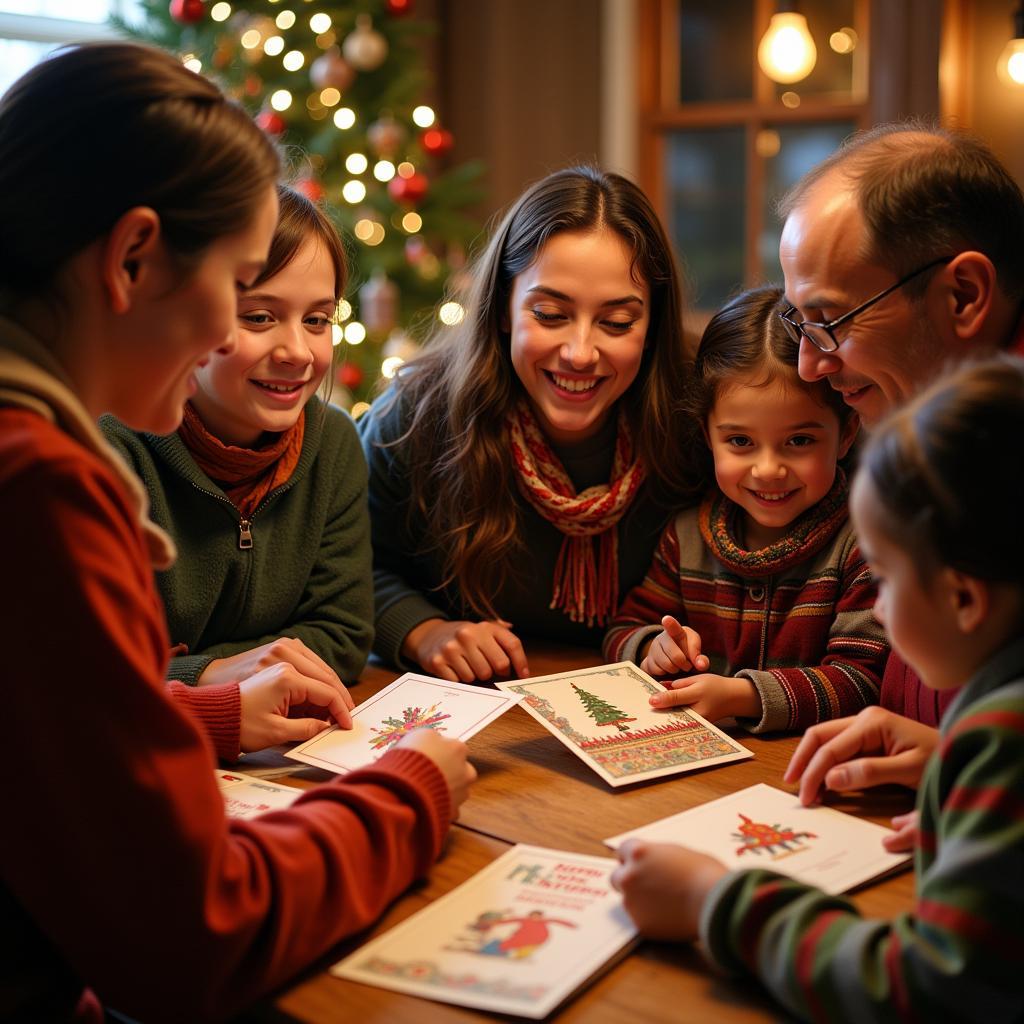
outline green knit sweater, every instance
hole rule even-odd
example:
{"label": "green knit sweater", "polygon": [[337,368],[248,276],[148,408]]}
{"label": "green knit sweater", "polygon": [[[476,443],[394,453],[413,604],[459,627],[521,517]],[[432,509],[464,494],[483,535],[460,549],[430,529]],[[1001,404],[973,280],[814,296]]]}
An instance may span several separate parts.
{"label": "green knit sweater", "polygon": [[101,420],[101,428],[141,478],[149,494],[152,519],[171,534],[179,550],[178,560],[170,570],[156,574],[165,605],[171,643],[187,645],[188,654],[170,659],[167,677],[194,684],[212,659],[234,655],[283,636],[295,637],[326,660],[344,680],[354,680],[363,668],[372,642],[373,603],[370,536],[367,508],[367,471],[354,426],[348,415],[313,398],[308,405],[303,445],[296,471],[286,483],[270,492],[249,519],[252,547],[240,549],[240,514],[224,493],[198,467],[177,433],[165,436],[136,433],[108,415]]}

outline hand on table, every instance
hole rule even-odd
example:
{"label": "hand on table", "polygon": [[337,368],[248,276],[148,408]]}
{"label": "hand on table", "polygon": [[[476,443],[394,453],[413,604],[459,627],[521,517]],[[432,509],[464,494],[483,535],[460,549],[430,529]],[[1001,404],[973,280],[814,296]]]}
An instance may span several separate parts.
{"label": "hand on table", "polygon": [[707,673],[696,675],[667,682],[668,691],[651,696],[648,701],[653,707],[661,709],[685,706],[708,720],[713,722],[730,717],[761,718],[762,708],[760,697],[752,682],[746,678],[728,677]]}
{"label": "hand on table", "polygon": [[395,746],[418,751],[432,760],[442,773],[448,786],[451,799],[452,819],[457,819],[460,808],[468,796],[470,787],[477,777],[477,772],[467,758],[468,751],[465,743],[459,740],[444,737],[431,728],[420,728],[408,733]]}
{"label": "hand on table", "polygon": [[886,850],[893,853],[908,852],[913,850],[918,836],[918,813],[916,809],[905,814],[896,816],[891,819],[892,825],[895,831],[883,837],[882,843]]}
{"label": "hand on table", "polygon": [[697,937],[702,907],[709,892],[727,870],[720,862],[709,856],[678,845],[629,839],[615,851],[620,862],[611,875],[612,885],[623,894],[623,905],[642,933],[654,939],[687,941]]}
{"label": "hand on table", "polygon": [[707,657],[701,654],[701,638],[691,627],[682,626],[673,616],[667,615],[661,619],[663,630],[654,637],[649,646],[646,655],[641,662],[640,668],[652,675],[671,675],[683,671],[704,671],[709,667],[710,663]]}
{"label": "hand on table", "polygon": [[511,630],[511,624],[501,620],[474,622],[431,619],[417,625],[407,635],[402,645],[402,654],[433,675],[456,682],[487,681],[496,676],[507,676],[514,673],[519,679],[530,675],[526,656],[521,643]]}
{"label": "hand on table", "polygon": [[806,806],[817,800],[823,787],[835,791],[852,791],[888,783],[895,783],[917,789],[925,764],[939,742],[938,730],[876,706],[871,706],[851,717],[822,722],[808,729],[793,754],[784,776],[788,783],[800,782],[799,798]]}
{"label": "hand on table", "polygon": [[307,704],[326,709],[330,717],[346,730],[352,727],[350,711],[352,701],[344,687],[330,684],[305,676],[290,664],[278,662],[239,681],[241,712],[240,747],[243,752],[249,752],[282,743],[307,740],[330,727],[333,722],[314,718],[288,718],[289,710],[297,705]]}

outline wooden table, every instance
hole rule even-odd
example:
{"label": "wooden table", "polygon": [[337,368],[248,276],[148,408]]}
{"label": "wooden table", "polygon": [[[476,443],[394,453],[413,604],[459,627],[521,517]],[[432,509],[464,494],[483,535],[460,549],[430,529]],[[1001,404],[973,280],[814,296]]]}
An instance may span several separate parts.
{"label": "wooden table", "polygon": [[[456,886],[518,842],[608,856],[601,839],[760,782],[782,786],[781,774],[797,741],[793,736],[760,738],[739,731],[736,737],[756,755],[753,759],[613,790],[520,708],[514,708],[469,741],[470,755],[480,775],[452,833],[446,851],[427,882],[401,896],[372,930],[337,948],[300,980],[245,1020],[320,1022],[446,1022],[495,1020],[495,1016],[332,978],[324,969],[373,935],[380,934]],[[786,1019],[754,982],[722,978],[710,971],[695,948],[683,945],[644,942],[551,1017],[567,1024],[628,1024],[632,1022],[748,1022]],[[906,871],[851,895],[854,903],[867,915],[889,917],[912,906],[913,875]],[[834,805],[880,824],[913,805],[910,792],[889,787]],[[528,652],[532,670],[539,676],[602,663],[598,651],[532,647]],[[352,693],[360,703],[396,678],[393,672],[371,664]],[[327,775],[296,764],[293,784],[307,786]]]}

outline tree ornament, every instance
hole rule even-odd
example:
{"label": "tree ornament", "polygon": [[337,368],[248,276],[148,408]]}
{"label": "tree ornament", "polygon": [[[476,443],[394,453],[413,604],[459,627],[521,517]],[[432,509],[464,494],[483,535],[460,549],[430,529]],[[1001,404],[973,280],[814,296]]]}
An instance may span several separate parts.
{"label": "tree ornament", "polygon": [[386,0],[385,9],[388,14],[393,17],[401,17],[411,14],[415,8],[415,4],[414,0]]}
{"label": "tree ornament", "polygon": [[426,129],[421,135],[420,142],[425,151],[434,155],[441,155],[449,151],[454,144],[454,138],[451,132],[437,126]]}
{"label": "tree ornament", "polygon": [[373,71],[383,63],[388,54],[388,44],[383,35],[373,29],[371,16],[362,13],[356,17],[356,29],[346,37],[342,45],[343,56],[353,67],[360,71]]}
{"label": "tree ornament", "polygon": [[342,58],[340,51],[337,47],[331,47],[322,55],[314,60],[310,66],[310,81],[316,89],[335,88],[341,93],[350,87],[356,76],[356,72],[352,65]]}
{"label": "tree ornament", "polygon": [[388,279],[384,271],[377,267],[369,279],[359,290],[359,307],[360,319],[369,332],[381,334],[389,332],[397,325],[398,289],[394,283]]}
{"label": "tree ornament", "polygon": [[340,384],[351,391],[357,390],[362,384],[364,377],[363,372],[359,366],[353,363],[346,361],[339,366],[337,373],[337,379]]}
{"label": "tree ornament", "polygon": [[182,24],[196,24],[205,17],[205,0],[171,0],[169,7],[170,17]]}
{"label": "tree ornament", "polygon": [[382,158],[390,158],[398,152],[405,140],[407,133],[405,128],[390,115],[386,114],[370,125],[366,133],[367,140],[376,155]]}
{"label": "tree ornament", "polygon": [[397,202],[415,205],[424,199],[429,189],[429,182],[426,176],[417,172],[408,177],[395,176],[388,184],[388,191],[392,198]]}
{"label": "tree ornament", "polygon": [[406,259],[410,266],[417,266],[422,260],[428,251],[426,243],[421,235],[415,234],[408,237],[405,242],[404,249]]}
{"label": "tree ornament", "polygon": [[280,115],[273,110],[265,109],[255,116],[255,124],[262,130],[269,135],[278,136],[282,134],[286,127],[286,123]]}
{"label": "tree ornament", "polygon": [[295,182],[295,188],[298,191],[313,203],[317,203],[321,201],[325,194],[325,190],[321,183],[315,178],[311,176],[307,176],[302,178]]}

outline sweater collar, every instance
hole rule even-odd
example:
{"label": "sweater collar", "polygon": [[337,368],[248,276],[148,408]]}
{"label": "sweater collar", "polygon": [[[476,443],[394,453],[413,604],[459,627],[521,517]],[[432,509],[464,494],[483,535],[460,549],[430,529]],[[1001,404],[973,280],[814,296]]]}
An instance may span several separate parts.
{"label": "sweater collar", "polygon": [[844,471],[837,467],[836,477],[828,494],[791,523],[788,532],[777,541],[759,550],[748,550],[740,546],[736,539],[742,509],[716,488],[706,496],[700,507],[698,520],[703,540],[713,555],[726,568],[744,577],[766,577],[787,569],[817,554],[834,536],[848,518],[847,483]]}
{"label": "sweater collar", "polygon": [[13,320],[0,315],[0,405],[15,406],[29,409],[53,423],[104,464],[120,483],[139,523],[153,567],[164,570],[172,565],[176,556],[174,545],[168,534],[150,520],[148,496],[142,484],[104,437],[88,412],[77,397],[63,368],[49,350]]}
{"label": "sweater collar", "polygon": [[940,730],[941,736],[946,737],[956,722],[971,705],[1009,683],[1024,676],[1024,636],[1010,642],[991,657],[971,678],[963,687],[948,708],[942,719]]}

